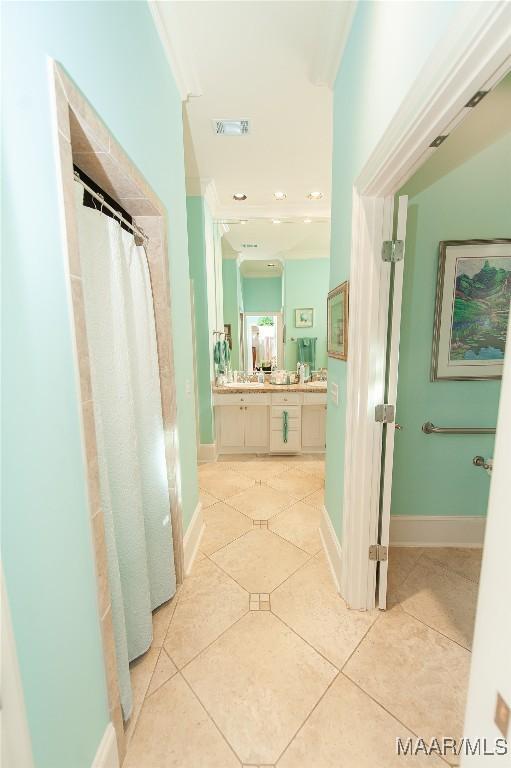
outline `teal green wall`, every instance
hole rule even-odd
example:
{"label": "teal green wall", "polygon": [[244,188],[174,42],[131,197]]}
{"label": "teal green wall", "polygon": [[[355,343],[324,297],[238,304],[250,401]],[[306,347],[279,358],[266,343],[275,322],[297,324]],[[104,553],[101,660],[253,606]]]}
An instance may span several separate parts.
{"label": "teal green wall", "polygon": [[[353,184],[435,45],[448,28],[455,11],[466,5],[462,2],[393,2],[359,2],[334,88],[330,289],[349,278]],[[347,363],[329,358],[328,378],[339,385],[339,405],[328,402],[325,504],[337,535],[341,538],[344,482],[344,446],[345,440]]]}
{"label": "teal green wall", "polygon": [[244,277],[242,280],[243,302],[245,312],[280,312],[282,308],[282,278],[252,278]]}
{"label": "teal green wall", "polygon": [[231,366],[233,370],[240,370],[240,346],[239,342],[240,324],[240,308],[239,304],[240,284],[240,278],[238,264],[236,259],[222,259],[223,300],[224,323],[231,325],[232,344],[231,357]]}
{"label": "teal green wall", "polygon": [[[495,126],[497,118],[489,108],[493,93],[458,130],[401,191],[410,195],[409,204],[404,275],[397,411],[397,421],[405,427],[396,435],[391,510],[393,515],[485,515],[490,477],[472,465],[474,455],[493,456],[494,436],[426,436],[420,430],[426,420],[441,425],[496,425],[500,381],[433,382],[429,380],[439,241],[453,239],[480,239],[511,236],[511,132],[464,161],[460,155],[464,144],[473,149],[474,142],[465,140],[482,134],[477,124],[472,131],[470,123],[476,115],[484,131],[484,122]],[[511,130],[511,80],[508,81],[506,110],[508,129]]]}
{"label": "teal green wall", "polygon": [[195,313],[196,357],[198,395],[199,405],[199,431],[201,444],[210,444],[214,442],[214,425],[211,380],[212,375],[211,366],[211,351],[212,339],[208,317],[208,305],[206,250],[206,238],[209,233],[211,222],[208,209],[204,200],[201,196],[189,196],[186,200],[188,223],[188,249],[190,277],[193,281]]}
{"label": "teal green wall", "polygon": [[55,139],[50,97],[48,56],[59,60],[86,95],[164,203],[169,215],[169,245],[177,389],[179,454],[185,530],[197,502],[196,460],[193,398],[186,396],[186,381],[192,377],[192,368],[181,103],[146,2],[17,2],[2,5],[3,172],[2,176],[3,224],[3,445],[2,456],[3,560],[36,768],[90,768],[108,719],[107,706],[81,434],[77,374],[75,366],[55,160]]}
{"label": "teal green wall", "polygon": [[[297,359],[297,343],[290,341],[291,337],[296,338],[307,336],[317,338],[316,368],[327,367],[326,315],[330,265],[328,259],[289,259],[284,262],[284,309],[286,329],[285,362],[285,369],[290,370],[296,369]],[[295,328],[295,309],[312,307],[314,311],[314,324],[312,328]]]}

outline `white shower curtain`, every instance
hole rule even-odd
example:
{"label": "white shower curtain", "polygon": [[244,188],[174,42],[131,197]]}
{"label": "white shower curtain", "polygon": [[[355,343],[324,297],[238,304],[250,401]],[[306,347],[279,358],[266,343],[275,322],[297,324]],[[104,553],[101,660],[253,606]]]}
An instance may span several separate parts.
{"label": "white shower curtain", "polygon": [[124,718],[128,719],[133,705],[128,662],[145,653],[152,641],[152,611],[175,594],[176,586],[167,477],[154,311],[149,272],[143,247],[135,245],[133,236],[121,228],[117,221],[83,205],[83,187],[76,181],[76,205],[78,218],[79,240],[98,452],[101,498],[104,519],[120,694]]}

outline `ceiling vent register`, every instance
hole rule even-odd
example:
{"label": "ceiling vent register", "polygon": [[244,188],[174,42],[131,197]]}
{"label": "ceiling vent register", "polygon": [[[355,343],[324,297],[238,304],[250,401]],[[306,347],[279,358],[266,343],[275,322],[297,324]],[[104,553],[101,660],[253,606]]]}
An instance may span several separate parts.
{"label": "ceiling vent register", "polygon": [[233,120],[221,119],[213,120],[213,127],[214,131],[217,135],[232,136],[238,136],[247,135],[249,132],[249,121],[246,119]]}

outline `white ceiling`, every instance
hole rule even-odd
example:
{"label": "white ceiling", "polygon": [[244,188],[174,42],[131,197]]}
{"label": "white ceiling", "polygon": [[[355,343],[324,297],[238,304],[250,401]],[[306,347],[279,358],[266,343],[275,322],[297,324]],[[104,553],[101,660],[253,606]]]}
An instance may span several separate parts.
{"label": "white ceiling", "polygon": [[[282,260],[289,258],[329,258],[330,240],[330,220],[317,221],[307,224],[300,222],[273,224],[269,219],[259,221],[249,221],[246,225],[230,223],[228,232],[223,236],[228,245],[224,251],[240,254],[244,259],[270,261],[278,258]],[[243,247],[248,245],[257,247]]]}
{"label": "white ceiling", "polygon": [[[156,2],[151,4],[154,17],[183,97],[187,99],[184,110],[187,187],[190,194],[206,193],[215,219],[256,219],[245,225],[232,225],[227,237],[236,251],[246,238],[264,241],[265,256],[275,254],[278,247],[288,251],[296,243],[301,249],[316,253],[325,246],[328,225],[269,225],[268,218],[288,218],[302,222],[304,218],[330,218],[332,129],[332,86],[351,21],[354,3],[337,0],[264,1],[254,2],[250,0],[187,2]],[[214,135],[211,120],[220,118],[249,118],[250,132],[249,136],[231,137]],[[306,198],[307,192],[318,189],[325,193],[321,201],[311,201]],[[240,190],[249,197],[242,203],[233,202],[232,195]],[[286,191],[287,199],[279,203],[273,199],[273,191]]]}

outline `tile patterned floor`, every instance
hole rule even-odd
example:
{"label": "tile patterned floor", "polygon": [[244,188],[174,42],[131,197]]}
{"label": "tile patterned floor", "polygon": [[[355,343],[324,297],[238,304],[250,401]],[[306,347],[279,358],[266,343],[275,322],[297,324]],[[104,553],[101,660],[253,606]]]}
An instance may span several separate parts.
{"label": "tile patterned floor", "polygon": [[457,736],[461,734],[481,551],[456,549],[391,549],[389,560],[389,611],[350,612],[335,591],[317,534],[323,501],[324,463],[317,457],[233,457],[219,463],[200,465],[199,476],[206,528],[194,569],[174,599],[154,613],[154,642],[149,652],[131,667],[136,709],[127,730],[129,746],[124,768],[348,768],[446,767],[443,759],[395,755],[396,737]]}

